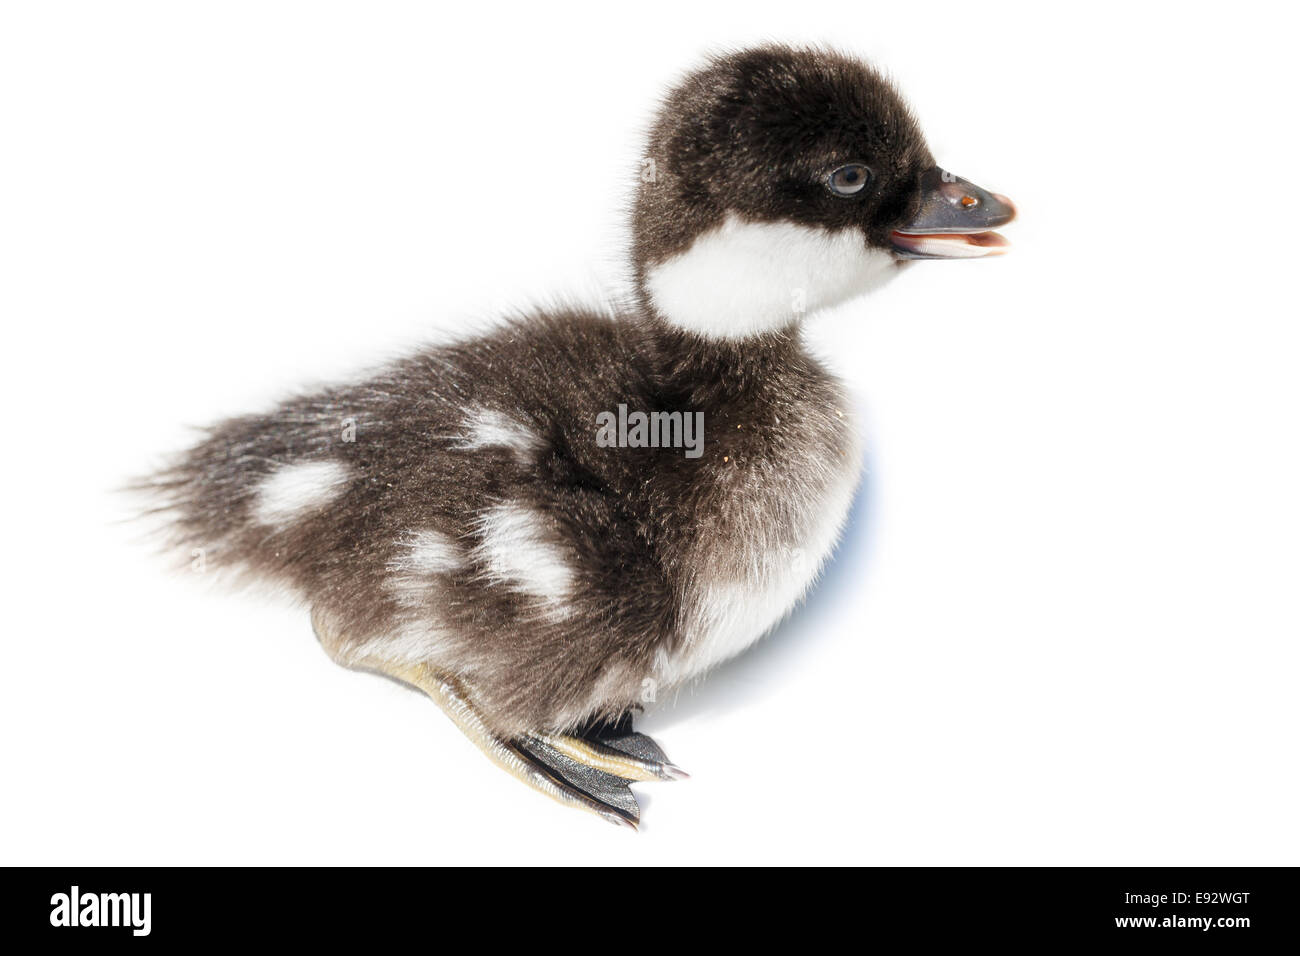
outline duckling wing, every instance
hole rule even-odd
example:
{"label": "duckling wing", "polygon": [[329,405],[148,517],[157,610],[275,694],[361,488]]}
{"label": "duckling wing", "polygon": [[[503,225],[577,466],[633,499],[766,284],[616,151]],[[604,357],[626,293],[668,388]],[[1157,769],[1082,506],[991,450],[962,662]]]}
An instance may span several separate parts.
{"label": "duckling wing", "polygon": [[553,311],[508,323],[491,334],[419,352],[358,383],[333,387],[287,401],[268,413],[238,417],[219,424],[168,469],[146,482],[169,521],[168,548],[188,563],[198,551],[211,569],[286,587],[335,623],[330,632],[342,636],[330,652],[344,664],[370,658],[427,664],[472,685],[485,716],[499,732],[561,731],[594,716],[617,716],[637,701],[656,650],[671,640],[677,608],[656,542],[644,460],[602,450],[596,445],[597,416],[621,404],[652,403],[638,327],[592,311]]}

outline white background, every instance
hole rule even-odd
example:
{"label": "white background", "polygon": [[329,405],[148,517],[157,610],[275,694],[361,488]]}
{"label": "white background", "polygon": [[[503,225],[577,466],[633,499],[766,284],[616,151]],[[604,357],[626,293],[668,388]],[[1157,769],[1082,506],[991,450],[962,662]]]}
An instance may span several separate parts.
{"label": "white background", "polygon": [[[1213,16],[1189,4],[1091,6],[1074,13],[1040,3],[747,3],[647,4],[7,3],[0,14],[0,300],[3,318],[4,652],[0,662],[0,863],[492,863],[1297,864],[1297,717],[1300,542],[1295,224],[1294,28],[1245,3]],[[662,706],[642,723],[695,778],[683,784],[643,784],[644,828],[636,835],[547,802],[492,767],[427,700],[390,682],[336,668],[316,646],[304,612],[166,573],[126,526],[113,487],[187,441],[185,427],[261,407],[293,388],[346,373],[541,296],[590,291],[620,281],[621,214],[640,133],[659,90],[705,51],[767,38],[829,41],[887,68],[917,110],[941,164],[1018,202],[1013,254],[997,261],[921,263],[882,293],[813,321],[812,336],[856,390],[868,429],[869,479],[836,561],[805,607],[758,648]]]}

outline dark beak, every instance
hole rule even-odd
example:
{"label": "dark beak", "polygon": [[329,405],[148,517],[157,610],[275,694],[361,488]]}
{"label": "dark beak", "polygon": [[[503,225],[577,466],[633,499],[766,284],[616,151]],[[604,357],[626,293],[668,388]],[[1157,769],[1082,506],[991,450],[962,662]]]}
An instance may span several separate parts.
{"label": "dark beak", "polygon": [[921,182],[923,200],[918,214],[904,227],[891,234],[896,257],[903,259],[936,259],[973,258],[1002,254],[1009,248],[1008,242],[992,229],[1010,223],[1017,214],[1014,205],[1004,196],[987,191],[935,166],[923,175]]}

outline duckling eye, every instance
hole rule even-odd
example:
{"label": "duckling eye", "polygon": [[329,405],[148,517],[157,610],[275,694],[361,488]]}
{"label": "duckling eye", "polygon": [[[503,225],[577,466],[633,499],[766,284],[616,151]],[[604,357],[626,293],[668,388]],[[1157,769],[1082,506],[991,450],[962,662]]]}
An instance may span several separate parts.
{"label": "duckling eye", "polygon": [[871,171],[867,166],[855,163],[841,166],[830,173],[826,180],[827,187],[835,194],[844,197],[850,196],[860,192],[870,180],[872,175]]}

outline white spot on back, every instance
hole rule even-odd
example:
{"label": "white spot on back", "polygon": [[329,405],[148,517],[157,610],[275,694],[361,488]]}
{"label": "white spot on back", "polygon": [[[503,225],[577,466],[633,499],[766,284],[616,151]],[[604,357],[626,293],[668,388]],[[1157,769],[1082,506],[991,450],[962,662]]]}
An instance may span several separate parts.
{"label": "white spot on back", "polygon": [[463,564],[463,559],[452,538],[431,528],[412,532],[405,540],[403,554],[395,564],[396,568],[407,573],[444,573],[455,570]]}
{"label": "white spot on back", "polygon": [[480,408],[473,411],[465,420],[465,433],[454,447],[463,450],[475,450],[491,447],[503,447],[511,450],[520,461],[528,463],[541,448],[543,443],[540,437],[524,424],[513,417],[492,409]]}
{"label": "white spot on back", "polygon": [[560,547],[555,542],[540,514],[517,504],[502,504],[487,510],[479,519],[480,542],[478,552],[493,579],[515,590],[543,599],[548,603],[559,606],[569,597],[573,586],[573,574]]}
{"label": "white spot on back", "polygon": [[383,583],[401,609],[395,627],[385,629],[384,633],[353,643],[340,643],[332,652],[336,658],[349,666],[373,666],[378,662],[405,664],[438,662],[446,656],[450,636],[442,610],[441,592],[442,576],[465,566],[466,558],[452,537],[433,529],[418,529],[405,534],[387,569],[390,573]]}
{"label": "white spot on back", "polygon": [[349,475],[348,469],[341,463],[332,461],[321,461],[282,465],[264,481],[258,491],[252,514],[258,523],[273,526],[283,526],[321,510],[345,490]]}
{"label": "white spot on back", "polygon": [[668,322],[680,328],[714,339],[738,339],[778,330],[800,319],[804,313],[831,306],[883,284],[897,273],[897,261],[889,252],[868,247],[862,230],[853,227],[837,231],[788,223],[745,223],[732,214],[720,226],[697,237],[688,250],[649,269],[646,282],[653,304]]}
{"label": "white spot on back", "polygon": [[434,529],[422,529],[408,533],[403,540],[399,552],[389,565],[390,576],[386,582],[401,604],[417,607],[422,606],[438,582],[438,576],[447,574],[463,566],[465,560],[453,539]]}

